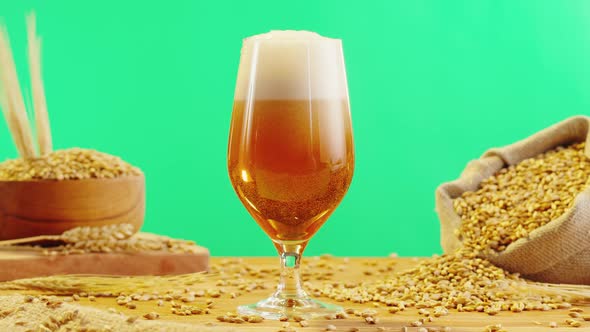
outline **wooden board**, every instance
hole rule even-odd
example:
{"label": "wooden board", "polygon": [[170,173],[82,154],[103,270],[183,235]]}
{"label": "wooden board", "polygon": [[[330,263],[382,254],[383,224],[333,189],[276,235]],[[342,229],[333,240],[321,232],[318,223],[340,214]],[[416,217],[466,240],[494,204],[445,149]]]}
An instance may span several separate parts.
{"label": "wooden board", "polygon": [[[229,287],[217,286],[221,282],[235,278],[235,272],[231,268],[231,258],[213,258],[211,269],[214,273],[200,286],[204,289],[225,287],[226,293],[219,298],[213,299],[214,305],[209,315],[179,316],[171,314],[170,303],[159,308],[154,301],[136,302],[137,309],[128,309],[122,306],[118,306],[113,298],[98,298],[94,303],[85,298],[80,299],[80,304],[102,309],[113,308],[128,315],[138,316],[153,311],[160,313],[162,320],[189,323],[201,327],[213,323],[217,326],[230,328],[234,331],[247,331],[274,332],[279,330],[283,323],[269,320],[259,324],[233,324],[217,322],[214,317],[235,311],[238,305],[252,303],[269,295],[276,283],[276,274],[271,272],[264,282],[268,289],[249,292],[232,299],[229,293],[235,291]],[[584,322],[580,328],[565,327],[564,321],[569,318],[567,309],[545,312],[525,312],[519,313],[503,312],[495,316],[479,313],[471,313],[451,311],[450,315],[438,318],[424,327],[452,327],[451,332],[482,332],[487,325],[501,323],[508,332],[590,331],[590,322]],[[313,331],[324,331],[328,324],[336,325],[338,331],[347,331],[352,327],[358,327],[360,332],[379,331],[377,327],[383,327],[385,331],[402,331],[402,327],[407,327],[407,332],[418,332],[418,327],[411,327],[409,323],[421,317],[414,308],[395,314],[388,313],[386,306],[373,307],[372,303],[358,304],[339,302],[342,307],[360,309],[373,308],[379,312],[380,321],[378,325],[368,325],[356,316],[345,320],[329,320],[319,319],[310,321],[310,327],[300,328],[297,323],[291,322],[291,326],[298,332]],[[333,275],[328,268],[319,268],[326,272],[324,276],[326,281],[368,280],[382,278],[415,265],[420,260],[405,258],[398,259],[384,258],[359,258],[347,260],[340,258],[332,258],[332,263],[342,268],[332,269]],[[278,258],[243,258],[249,269],[266,270],[277,270]],[[306,258],[302,264],[321,266],[317,258]],[[192,305],[204,306],[207,297],[198,298]],[[382,268],[383,272],[366,275],[370,265],[373,271]],[[549,322],[558,322],[559,328],[549,328]],[[586,314],[590,314],[590,304],[582,307]],[[0,296],[15,293],[0,290]],[[167,291],[164,284],[161,293]],[[324,281],[309,280],[313,283]]]}
{"label": "wooden board", "polygon": [[159,275],[180,274],[207,271],[209,262],[209,251],[203,247],[197,247],[194,253],[174,253],[157,251],[140,253],[116,253],[102,254],[104,253],[51,256],[45,256],[40,251],[25,250],[13,251],[0,248],[0,281],[51,275],[70,274],[96,274],[119,275]]}

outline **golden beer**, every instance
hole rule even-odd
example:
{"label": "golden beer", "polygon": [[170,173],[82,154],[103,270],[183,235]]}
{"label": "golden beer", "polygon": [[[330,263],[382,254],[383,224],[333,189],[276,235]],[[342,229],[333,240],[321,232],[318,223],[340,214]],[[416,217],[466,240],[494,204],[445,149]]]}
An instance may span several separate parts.
{"label": "golden beer", "polygon": [[231,181],[240,199],[256,221],[273,240],[303,242],[308,240],[328,218],[343,198],[352,179],[354,160],[351,125],[347,100],[261,100],[248,105],[243,101],[235,101],[230,134],[228,161]]}

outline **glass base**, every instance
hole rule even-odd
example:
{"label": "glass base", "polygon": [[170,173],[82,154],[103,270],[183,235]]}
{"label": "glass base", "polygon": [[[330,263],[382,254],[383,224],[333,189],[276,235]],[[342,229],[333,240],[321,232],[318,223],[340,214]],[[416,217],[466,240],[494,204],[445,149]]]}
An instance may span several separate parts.
{"label": "glass base", "polygon": [[238,307],[238,313],[242,315],[258,315],[270,320],[277,320],[283,317],[291,318],[297,316],[306,319],[310,319],[316,317],[336,314],[343,311],[341,307],[311,299],[310,297],[292,299],[281,298],[274,296],[250,305],[243,305]]}

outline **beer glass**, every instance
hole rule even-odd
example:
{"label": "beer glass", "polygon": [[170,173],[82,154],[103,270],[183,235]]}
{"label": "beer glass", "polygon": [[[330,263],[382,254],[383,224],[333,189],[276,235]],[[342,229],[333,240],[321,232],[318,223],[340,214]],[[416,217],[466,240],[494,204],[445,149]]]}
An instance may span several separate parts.
{"label": "beer glass", "polygon": [[239,198],[260,227],[269,235],[279,253],[281,265],[280,281],[276,292],[269,298],[253,304],[240,306],[237,310],[242,314],[255,314],[270,319],[296,315],[307,317],[338,312],[342,308],[311,299],[302,287],[299,272],[301,256],[310,239],[335,210],[347,191],[352,179],[354,166],[353,142],[347,84],[341,41],[305,31],[272,31],[268,33],[247,38],[243,42],[235,92],[228,151],[228,169],[232,185]]}

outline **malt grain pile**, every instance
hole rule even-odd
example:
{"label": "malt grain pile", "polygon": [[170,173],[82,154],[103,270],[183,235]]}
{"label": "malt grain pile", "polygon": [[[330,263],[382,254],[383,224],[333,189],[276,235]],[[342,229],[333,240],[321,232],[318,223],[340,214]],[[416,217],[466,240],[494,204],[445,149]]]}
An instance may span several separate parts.
{"label": "malt grain pile", "polygon": [[559,147],[502,169],[492,176],[482,181],[479,190],[465,192],[454,200],[454,208],[463,221],[456,233],[463,239],[464,245],[479,251],[502,251],[513,242],[528,235],[534,230],[545,225],[560,216],[573,205],[574,198],[587,187],[590,179],[590,160],[585,154],[585,143],[579,143],[564,147]]}
{"label": "malt grain pile", "polygon": [[45,255],[65,255],[74,254],[97,253],[126,252],[127,253],[151,251],[163,251],[175,253],[195,253],[199,249],[193,241],[175,239],[163,236],[145,233],[137,233],[133,225],[129,224],[114,224],[94,227],[76,227],[56,236],[38,236],[13,240],[0,241],[0,247],[19,248],[28,247],[32,249],[42,250]]}
{"label": "malt grain pile", "polygon": [[[581,295],[571,292],[548,288],[541,285],[529,282],[492,264],[488,261],[478,257],[476,253],[468,250],[460,250],[453,254],[437,256],[422,262],[412,269],[397,273],[391,278],[374,282],[366,282],[328,283],[312,290],[316,296],[325,296],[338,301],[351,301],[357,303],[380,302],[389,306],[392,313],[413,307],[420,309],[433,309],[441,315],[447,314],[449,309],[456,309],[460,311],[478,311],[494,315],[502,311],[519,312],[525,310],[548,310],[569,307],[570,302],[585,298]],[[590,287],[585,296],[590,296]]]}
{"label": "malt grain pile", "polygon": [[29,158],[21,158],[5,161],[0,164],[0,181],[56,180],[108,179],[129,176],[137,176],[143,174],[139,169],[125,162],[121,158],[97,151],[88,149],[75,148],[58,150],[39,157]]}

